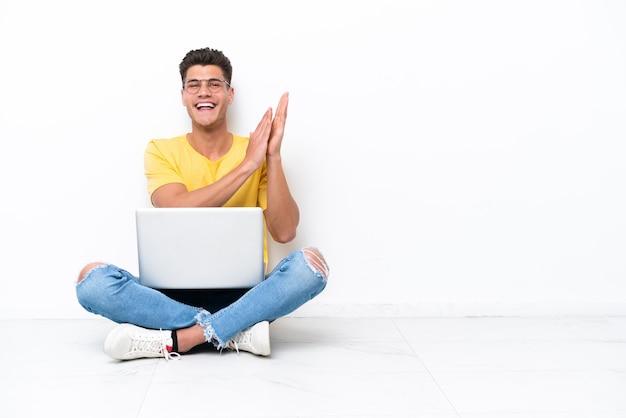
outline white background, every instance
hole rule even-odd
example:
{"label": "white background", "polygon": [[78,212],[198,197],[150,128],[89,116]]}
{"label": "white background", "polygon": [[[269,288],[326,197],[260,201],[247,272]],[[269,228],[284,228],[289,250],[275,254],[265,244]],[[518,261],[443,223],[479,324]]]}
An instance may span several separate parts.
{"label": "white background", "polygon": [[187,132],[190,121],[181,103],[178,64],[188,50],[208,46],[223,50],[234,64],[235,102],[230,110],[230,130],[247,136],[268,106],[275,107],[282,92],[290,91],[289,117],[283,151],[286,172],[303,216],[297,240],[287,245],[272,244],[272,262],[298,246],[317,245],[325,252],[332,269],[327,291],[295,313],[305,315],[561,315],[626,314],[626,117],[626,3],[620,0],[544,1],[228,1],[111,1],[103,2],[3,0],[0,4],[0,140],[2,144],[0,226],[0,317],[71,318],[92,317],[76,303],[73,284],[82,265],[94,260],[109,261],[137,274],[134,208],[148,205],[142,158],[148,140]]}

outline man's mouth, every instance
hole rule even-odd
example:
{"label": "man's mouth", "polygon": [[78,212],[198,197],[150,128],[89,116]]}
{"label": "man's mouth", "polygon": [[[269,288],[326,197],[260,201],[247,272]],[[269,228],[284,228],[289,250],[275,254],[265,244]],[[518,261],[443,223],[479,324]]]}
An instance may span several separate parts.
{"label": "man's mouth", "polygon": [[199,110],[207,108],[210,109],[216,108],[214,103],[208,103],[202,102],[204,103],[200,103],[196,104],[196,108]]}

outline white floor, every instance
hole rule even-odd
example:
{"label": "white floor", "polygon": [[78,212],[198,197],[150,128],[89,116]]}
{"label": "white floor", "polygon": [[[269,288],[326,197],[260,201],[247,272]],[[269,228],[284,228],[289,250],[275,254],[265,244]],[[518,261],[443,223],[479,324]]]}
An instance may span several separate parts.
{"label": "white floor", "polygon": [[0,363],[0,414],[3,418],[56,416],[73,417],[376,417],[595,418],[626,417],[626,318],[460,318],[440,319],[418,318],[287,318],[282,318],[271,325],[272,355],[266,359],[249,354],[202,352],[183,356],[181,360],[147,359],[116,363],[102,353],[102,340],[114,324],[104,319],[82,320],[0,320],[2,352]]}

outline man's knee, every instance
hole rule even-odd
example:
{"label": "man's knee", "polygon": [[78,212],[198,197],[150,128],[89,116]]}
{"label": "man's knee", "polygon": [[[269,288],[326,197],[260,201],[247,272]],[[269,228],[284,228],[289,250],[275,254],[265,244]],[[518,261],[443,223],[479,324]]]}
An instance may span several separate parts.
{"label": "man's knee", "polygon": [[329,268],[324,257],[318,249],[314,247],[307,247],[302,250],[305,257],[307,261],[313,270],[320,272],[325,279],[327,279],[329,274]]}
{"label": "man's knee", "polygon": [[78,278],[77,283],[80,283],[89,272],[94,268],[101,265],[103,265],[106,263],[98,262],[92,262],[83,267],[79,274]]}

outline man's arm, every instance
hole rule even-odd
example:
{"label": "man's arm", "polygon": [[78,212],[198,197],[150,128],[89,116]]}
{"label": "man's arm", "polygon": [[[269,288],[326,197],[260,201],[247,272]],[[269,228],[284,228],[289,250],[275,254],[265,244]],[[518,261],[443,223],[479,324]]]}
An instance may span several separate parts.
{"label": "man's arm", "polygon": [[151,197],[152,203],[155,207],[221,207],[230,199],[246,180],[255,170],[246,169],[243,163],[214,183],[193,191],[188,191],[185,185],[181,183],[172,183],[166,184],[160,187],[153,192]]}
{"label": "man's arm", "polygon": [[267,208],[265,212],[266,225],[273,238],[278,242],[285,243],[294,239],[299,221],[299,208],[289,189],[282,164],[282,159],[280,153],[287,115],[288,101],[288,93],[284,93],[279,102],[271,127],[271,132],[268,143],[266,160],[267,164]]}
{"label": "man's arm", "polygon": [[268,180],[267,187],[267,208],[264,213],[268,230],[276,242],[284,243],[292,241],[296,235],[296,231],[299,221],[299,209],[296,202],[290,192],[283,169],[280,156],[274,156],[267,159]]}

